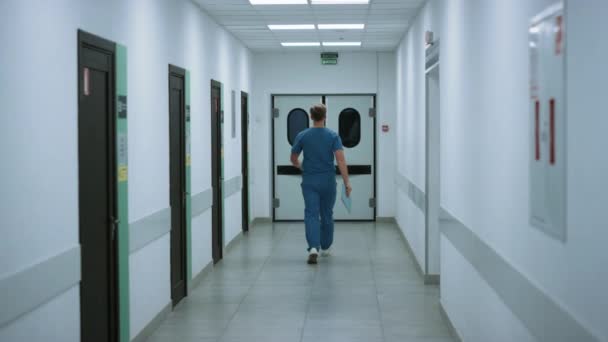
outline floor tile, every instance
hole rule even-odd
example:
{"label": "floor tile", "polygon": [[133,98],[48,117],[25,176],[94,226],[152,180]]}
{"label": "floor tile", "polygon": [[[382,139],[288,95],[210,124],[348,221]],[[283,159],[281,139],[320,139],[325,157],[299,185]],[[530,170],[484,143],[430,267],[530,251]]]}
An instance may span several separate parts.
{"label": "floor tile", "polygon": [[304,338],[316,337],[319,340],[329,340],[341,338],[346,341],[359,339],[364,340],[381,340],[383,333],[380,320],[354,320],[346,318],[344,319],[329,319],[319,320],[307,319],[304,331]]}
{"label": "floor tile", "polygon": [[208,286],[200,287],[188,295],[188,301],[192,301],[200,303],[203,305],[213,303],[237,304],[241,303],[251,288],[248,286],[236,286],[227,285],[223,286]]}
{"label": "floor tile", "polygon": [[253,227],[230,251],[161,325],[148,341],[221,342],[259,341],[270,342],[453,342],[439,308],[439,286],[425,286],[415,263],[405,246],[397,227],[387,223],[336,223],[335,243],[330,257],[319,258],[319,265],[306,265],[307,256],[303,223],[286,223],[274,224],[264,223]]}

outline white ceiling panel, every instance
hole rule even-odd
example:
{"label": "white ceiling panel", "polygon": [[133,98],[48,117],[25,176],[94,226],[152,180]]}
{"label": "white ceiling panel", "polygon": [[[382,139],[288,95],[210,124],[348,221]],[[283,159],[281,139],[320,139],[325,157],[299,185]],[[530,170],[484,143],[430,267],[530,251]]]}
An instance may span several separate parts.
{"label": "white ceiling panel", "polygon": [[[269,5],[254,6],[250,4],[249,0],[193,0],[216,21],[254,51],[325,51],[329,50],[350,51],[391,51],[396,48],[412,20],[427,0],[370,0],[370,4],[362,5]],[[272,31],[266,26],[270,24],[365,24],[365,30],[306,30]],[[328,41],[360,41],[364,44],[360,47],[282,47],[280,42],[314,42]]]}

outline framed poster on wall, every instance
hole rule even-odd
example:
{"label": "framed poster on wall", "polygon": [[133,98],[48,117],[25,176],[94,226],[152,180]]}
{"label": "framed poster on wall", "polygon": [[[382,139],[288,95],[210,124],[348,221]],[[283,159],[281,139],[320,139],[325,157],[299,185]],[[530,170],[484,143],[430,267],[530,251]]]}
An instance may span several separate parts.
{"label": "framed poster on wall", "polygon": [[559,2],[545,10],[531,20],[529,30],[530,80],[530,215],[531,224],[553,237],[566,242],[567,230],[566,143],[567,122],[566,99],[566,20],[564,2]]}

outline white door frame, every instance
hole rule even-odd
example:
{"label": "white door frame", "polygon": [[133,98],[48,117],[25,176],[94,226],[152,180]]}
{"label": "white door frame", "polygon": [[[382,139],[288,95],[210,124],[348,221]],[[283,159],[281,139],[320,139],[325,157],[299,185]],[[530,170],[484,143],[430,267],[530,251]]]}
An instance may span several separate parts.
{"label": "white door frame", "polygon": [[[440,124],[441,119],[440,82],[440,70],[439,47],[438,43],[427,50],[427,65],[425,73],[425,187],[425,253],[424,274],[426,283],[439,283],[439,266],[435,266],[431,267],[430,263],[439,265],[440,253],[440,198],[441,188],[440,181],[441,177],[440,168],[441,163],[440,156],[441,133]],[[438,80],[436,98],[432,98],[430,93],[431,89],[429,80],[436,77]],[[431,100],[434,101],[431,108]]]}

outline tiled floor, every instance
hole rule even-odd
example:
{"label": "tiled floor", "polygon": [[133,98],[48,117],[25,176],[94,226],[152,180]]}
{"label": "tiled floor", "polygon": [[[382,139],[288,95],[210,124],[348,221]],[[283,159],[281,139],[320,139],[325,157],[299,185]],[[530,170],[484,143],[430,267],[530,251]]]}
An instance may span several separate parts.
{"label": "tiled floor", "polygon": [[203,281],[175,310],[148,341],[153,342],[208,342],[212,341],[223,342],[257,341],[272,342],[343,342],[452,342],[449,331],[440,313],[438,287],[424,285],[402,241],[395,225],[367,223],[357,224],[337,224],[332,257],[321,258],[317,266],[307,266],[303,223],[257,225],[236,245]]}

